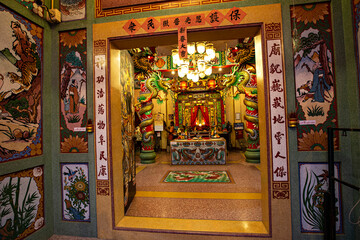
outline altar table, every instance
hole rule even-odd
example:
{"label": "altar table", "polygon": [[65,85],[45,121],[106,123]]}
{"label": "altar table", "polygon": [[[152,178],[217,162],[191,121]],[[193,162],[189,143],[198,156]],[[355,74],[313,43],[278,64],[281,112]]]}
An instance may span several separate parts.
{"label": "altar table", "polygon": [[171,163],[173,165],[222,165],[226,164],[226,140],[223,138],[217,138],[213,139],[207,138],[209,139],[202,139],[196,140],[192,139],[176,140],[170,141]]}

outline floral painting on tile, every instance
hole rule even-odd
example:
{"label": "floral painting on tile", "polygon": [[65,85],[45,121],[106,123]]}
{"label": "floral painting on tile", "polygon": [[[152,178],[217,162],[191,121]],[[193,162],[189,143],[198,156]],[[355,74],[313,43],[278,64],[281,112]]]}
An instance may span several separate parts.
{"label": "floral painting on tile", "polygon": [[[359,75],[360,69],[360,0],[353,0],[353,11],[354,25],[355,43],[355,47],[357,63],[358,75],[358,81],[360,87],[360,73]],[[360,89],[359,90],[360,92]]]}
{"label": "floral painting on tile", "polygon": [[42,64],[43,38],[43,29],[0,4],[0,15],[1,21],[0,30],[1,34],[0,39],[0,162],[2,162],[24,158],[42,154]]}
{"label": "floral painting on tile", "polygon": [[[328,189],[329,180],[328,179],[328,163],[299,163],[300,203],[301,232],[320,233],[324,231],[324,194]],[[336,201],[335,205],[336,209],[336,233],[342,233],[342,214],[340,194],[340,184],[335,182],[335,195]],[[340,166],[339,162],[334,164],[334,177],[339,179]]]}
{"label": "floral painting on tile", "polygon": [[62,189],[62,210],[63,220],[72,221],[90,221],[89,190],[88,165],[87,163],[61,163]]}
{"label": "floral painting on tile", "polygon": [[62,21],[69,21],[83,19],[85,18],[86,8],[86,0],[60,0],[60,9],[62,17]]}
{"label": "floral painting on tile", "polygon": [[134,109],[134,70],[133,61],[131,55],[127,51],[123,50],[120,53],[120,87],[121,99],[120,103],[122,112],[121,111],[123,122],[121,130],[123,153],[123,159],[122,161],[124,181],[124,207],[126,212],[130,205],[130,204],[134,197],[136,192],[136,185],[135,178],[136,170],[135,161],[134,142],[132,139],[134,135],[135,128],[134,123],[135,116]]}
{"label": "floral painting on tile", "polygon": [[86,69],[86,58],[87,54],[86,49],[86,30],[84,29],[70,31],[60,32],[59,36],[60,46],[60,122],[61,153],[83,153],[88,152],[88,142],[86,129],[87,119],[87,110],[86,106],[87,102],[86,91],[87,76]]}
{"label": "floral painting on tile", "polygon": [[0,177],[0,239],[23,239],[43,227],[45,222],[44,219],[44,193],[43,166],[37,167],[17,172],[1,176]]}
{"label": "floral painting on tile", "polygon": [[[301,5],[291,7],[292,32],[294,59],[294,65],[296,92],[296,111],[299,122],[297,129],[298,147],[298,151],[325,151],[327,148],[327,127],[337,127],[337,116],[334,67],[332,33],[330,7],[330,2]],[[339,148],[338,137],[335,138],[335,149]]]}

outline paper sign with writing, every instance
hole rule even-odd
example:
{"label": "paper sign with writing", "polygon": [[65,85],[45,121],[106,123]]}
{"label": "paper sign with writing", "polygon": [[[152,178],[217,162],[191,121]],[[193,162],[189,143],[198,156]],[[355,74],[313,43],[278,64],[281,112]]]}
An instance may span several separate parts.
{"label": "paper sign with writing", "polygon": [[230,11],[226,14],[225,18],[229,21],[234,24],[238,24],[243,20],[246,15],[246,13],[242,10],[240,8],[234,7],[233,8],[229,10]]}
{"label": "paper sign with writing", "polygon": [[220,11],[216,10],[213,10],[207,15],[205,20],[212,26],[215,27],[215,26],[219,26],[222,22],[224,20],[224,16]]}
{"label": "paper sign with writing", "polygon": [[159,28],[160,24],[155,18],[151,17],[149,17],[149,18],[145,20],[146,21],[142,24],[142,28],[147,32],[150,33],[154,32]]}
{"label": "paper sign with writing", "polygon": [[180,58],[187,58],[187,28],[185,27],[180,27],[178,30],[178,42],[179,54]]}
{"label": "paper sign with writing", "polygon": [[275,40],[267,40],[267,51],[268,63],[269,77],[271,116],[271,129],[272,145],[273,167],[273,181],[288,181],[287,145],[286,119],[285,108],[284,81],[283,76],[283,69],[281,47],[281,41],[277,39]]}
{"label": "paper sign with writing", "polygon": [[107,130],[106,126],[107,122],[106,111],[107,113],[106,92],[106,70],[105,65],[106,59],[105,55],[96,55],[95,58],[95,122],[95,126],[96,152],[96,158],[97,180],[109,180],[108,169],[108,161],[107,134]]}
{"label": "paper sign with writing", "polygon": [[132,19],[128,21],[123,27],[126,32],[130,35],[134,35],[141,27],[141,26],[138,22],[137,20],[133,19]]}

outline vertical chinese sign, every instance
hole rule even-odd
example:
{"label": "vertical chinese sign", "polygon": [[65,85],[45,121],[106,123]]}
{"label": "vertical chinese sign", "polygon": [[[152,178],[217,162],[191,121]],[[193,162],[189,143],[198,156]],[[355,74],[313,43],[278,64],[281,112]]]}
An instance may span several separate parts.
{"label": "vertical chinese sign", "polygon": [[86,88],[87,78],[86,67],[87,63],[86,60],[87,56],[86,29],[60,32],[59,36],[60,58],[60,132],[61,153],[84,153],[88,152],[88,139],[86,130],[87,116],[87,103]]}
{"label": "vertical chinese sign", "polygon": [[[292,37],[293,38],[294,66],[296,93],[296,111],[299,122],[297,130],[298,146],[298,151],[323,151],[327,150],[327,127],[337,127],[337,110],[335,84],[335,79],[333,53],[333,46],[330,7],[330,2],[301,5],[291,7]],[[334,140],[335,149],[339,148],[338,136]]]}
{"label": "vertical chinese sign", "polygon": [[269,88],[270,92],[269,96],[270,100],[271,126],[272,152],[272,169],[273,191],[273,198],[278,199],[289,199],[289,193],[288,163],[287,144],[286,113],[286,102],[284,88],[284,82],[283,57],[281,43],[281,27],[280,23],[273,23],[269,24],[266,24],[265,29],[267,42],[266,40],[267,51]]}
{"label": "vertical chinese sign", "polygon": [[180,59],[185,58],[187,58],[187,31],[186,27],[179,27],[178,32],[178,47],[179,55]]}
{"label": "vertical chinese sign", "polygon": [[98,40],[94,42],[94,50],[95,54],[94,63],[94,78],[95,82],[94,93],[95,119],[95,135],[96,155],[96,159],[97,193],[99,195],[109,195],[109,178],[108,153],[107,123],[107,108],[106,81],[106,40]]}
{"label": "vertical chinese sign", "polygon": [[352,4],[353,10],[353,17],[354,31],[355,47],[357,64],[358,74],[358,78],[359,90],[360,92],[360,0],[353,0],[353,6]]}

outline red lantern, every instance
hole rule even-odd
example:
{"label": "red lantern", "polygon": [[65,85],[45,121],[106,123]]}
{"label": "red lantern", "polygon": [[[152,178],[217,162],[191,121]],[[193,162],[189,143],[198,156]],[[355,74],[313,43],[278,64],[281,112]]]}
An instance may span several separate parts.
{"label": "red lantern", "polygon": [[211,88],[215,88],[216,86],[216,81],[214,79],[210,79],[209,81],[208,79],[208,87]]}
{"label": "red lantern", "polygon": [[185,81],[181,81],[180,84],[180,88],[181,90],[185,90],[187,87],[187,82]]}

